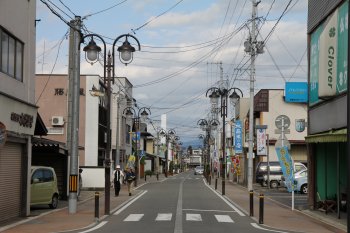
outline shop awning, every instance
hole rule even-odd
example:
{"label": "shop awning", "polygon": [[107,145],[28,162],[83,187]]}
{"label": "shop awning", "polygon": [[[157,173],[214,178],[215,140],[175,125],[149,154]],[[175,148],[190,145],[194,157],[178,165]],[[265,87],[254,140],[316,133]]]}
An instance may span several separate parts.
{"label": "shop awning", "polygon": [[319,134],[310,135],[305,137],[305,141],[308,143],[322,143],[341,142],[347,142],[347,129],[342,129],[338,130],[332,130],[328,132]]}

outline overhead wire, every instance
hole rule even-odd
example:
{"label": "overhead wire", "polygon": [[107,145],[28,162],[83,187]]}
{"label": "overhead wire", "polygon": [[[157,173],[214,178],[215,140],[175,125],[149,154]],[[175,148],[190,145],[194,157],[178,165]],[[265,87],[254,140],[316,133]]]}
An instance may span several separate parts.
{"label": "overhead wire", "polygon": [[94,13],[89,14],[82,17],[82,19],[85,19],[91,16],[93,16],[109,10],[115,7],[120,5],[125,2],[129,0],[124,0],[120,2],[109,7],[102,10],[98,11]]}
{"label": "overhead wire", "polygon": [[158,18],[165,14],[174,8],[182,2],[184,1],[182,0],[179,1],[175,4],[165,11],[156,16],[152,19],[148,21],[142,25],[138,27],[135,29],[131,29],[131,31],[135,34],[137,33],[135,32],[146,26],[153,21]]}
{"label": "overhead wire", "polygon": [[67,35],[68,35],[69,31],[68,30],[62,38],[58,47],[58,48],[54,64],[53,65],[51,71],[47,80],[39,96],[38,97],[37,101],[36,99],[36,104],[37,104],[45,90],[50,80],[54,70],[57,63],[57,62],[59,55],[61,47],[62,44]]}

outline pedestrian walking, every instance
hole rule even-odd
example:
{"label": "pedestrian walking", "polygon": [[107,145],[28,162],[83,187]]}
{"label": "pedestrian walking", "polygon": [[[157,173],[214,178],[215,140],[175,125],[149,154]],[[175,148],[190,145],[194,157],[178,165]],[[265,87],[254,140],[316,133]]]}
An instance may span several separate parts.
{"label": "pedestrian walking", "polygon": [[132,169],[131,168],[127,168],[127,171],[125,176],[127,184],[129,195],[130,197],[131,195],[131,185],[135,179],[135,175]]}
{"label": "pedestrian walking", "polygon": [[116,170],[114,172],[114,182],[115,196],[119,196],[119,192],[120,192],[121,185],[120,180],[121,182],[122,177],[124,177],[124,173],[120,170],[120,165],[116,165]]}

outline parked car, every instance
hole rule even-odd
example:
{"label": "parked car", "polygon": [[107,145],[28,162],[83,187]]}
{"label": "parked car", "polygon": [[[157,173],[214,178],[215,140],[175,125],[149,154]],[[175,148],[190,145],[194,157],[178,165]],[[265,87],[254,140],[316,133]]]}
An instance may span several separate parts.
{"label": "parked car", "polygon": [[52,167],[36,166],[31,166],[31,200],[30,205],[48,204],[50,208],[54,209],[57,208],[59,195],[57,183],[57,179],[55,171]]}
{"label": "parked car", "polygon": [[[270,178],[269,176],[270,182],[270,187],[272,188],[276,188],[281,185],[281,179],[283,174],[281,166],[279,161],[271,161],[270,163],[269,161],[270,173]],[[262,184],[260,185],[262,186],[266,186],[267,184],[267,166],[267,162],[259,162],[256,169],[256,183]],[[296,172],[307,169],[307,168],[304,164],[299,162],[295,162],[294,165],[294,172]]]}
{"label": "parked car", "polygon": [[[294,174],[294,178],[295,190],[303,194],[307,194],[308,192],[308,174],[307,170],[308,169],[297,172]],[[284,176],[282,176],[282,186],[287,187],[287,185]]]}
{"label": "parked car", "polygon": [[202,175],[204,171],[204,170],[203,166],[196,166],[194,171],[194,175],[198,175],[196,174]]}

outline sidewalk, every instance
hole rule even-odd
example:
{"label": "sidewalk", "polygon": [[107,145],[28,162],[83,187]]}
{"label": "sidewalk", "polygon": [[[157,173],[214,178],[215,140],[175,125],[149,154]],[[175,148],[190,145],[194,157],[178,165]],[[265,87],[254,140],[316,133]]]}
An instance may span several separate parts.
{"label": "sidewalk", "polygon": [[[275,228],[299,232],[318,233],[341,233],[346,232],[346,226],[340,224],[335,220],[333,221],[328,217],[320,215],[316,211],[306,210],[301,211],[297,210],[292,211],[291,208],[285,206],[269,198],[264,198],[264,225]],[[232,182],[233,181],[226,180],[225,187],[225,196],[234,203],[249,216],[250,205],[249,204],[249,193],[247,188]],[[254,193],[254,218],[258,223],[259,217],[259,193]],[[221,193],[222,180],[218,177],[217,186],[217,191]],[[211,187],[215,190],[215,178],[213,178],[211,182]]]}
{"label": "sidewalk", "polygon": [[[77,212],[74,214],[68,214],[68,207],[60,209],[53,210],[38,216],[25,218],[13,224],[5,226],[0,226],[0,232],[9,233],[16,233],[20,232],[31,233],[37,233],[58,232],[71,231],[75,229],[85,228],[96,224],[95,217],[95,192],[89,191],[82,191],[80,199],[77,206]],[[114,188],[111,188],[110,209],[111,212],[116,208],[126,201],[136,196],[140,191],[136,189],[132,190],[132,196],[129,196],[127,190],[127,186],[122,184],[120,193],[118,197],[115,197],[114,192]],[[105,200],[104,192],[100,192],[99,205],[99,211],[100,221],[105,218],[104,213],[104,198]],[[151,177],[147,176],[147,183],[153,182],[157,182],[156,176],[154,175]],[[140,179],[137,186],[139,187],[145,183],[145,179]],[[165,175],[159,175],[159,181],[163,180]]]}

